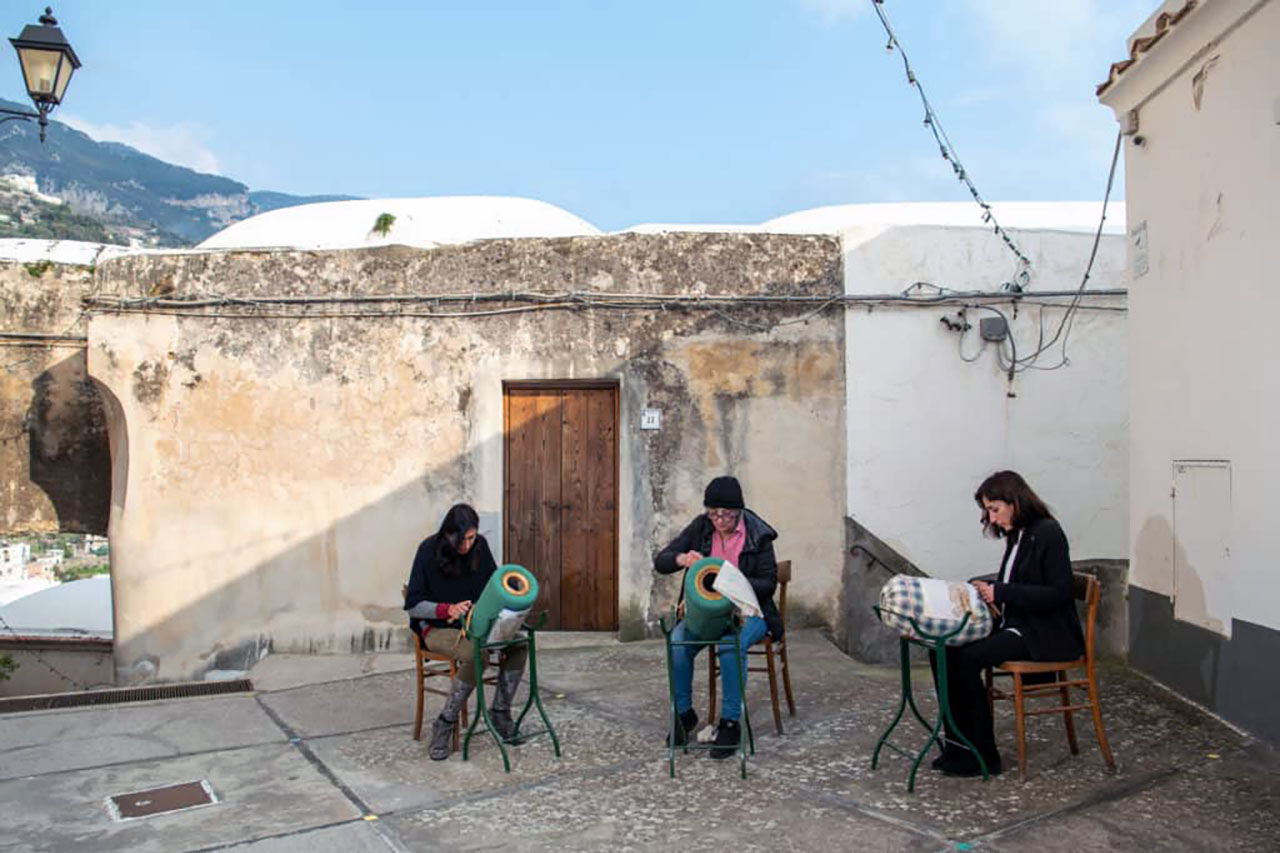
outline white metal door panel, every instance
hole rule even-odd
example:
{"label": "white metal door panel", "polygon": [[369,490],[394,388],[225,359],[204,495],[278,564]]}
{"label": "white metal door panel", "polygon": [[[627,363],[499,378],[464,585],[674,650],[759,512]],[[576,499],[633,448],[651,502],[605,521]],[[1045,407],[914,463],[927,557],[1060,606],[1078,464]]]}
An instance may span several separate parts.
{"label": "white metal door panel", "polygon": [[1230,462],[1221,460],[1180,460],[1173,464],[1173,492],[1174,614],[1176,618],[1231,637],[1232,599],[1230,565],[1230,532],[1232,516],[1231,471]]}

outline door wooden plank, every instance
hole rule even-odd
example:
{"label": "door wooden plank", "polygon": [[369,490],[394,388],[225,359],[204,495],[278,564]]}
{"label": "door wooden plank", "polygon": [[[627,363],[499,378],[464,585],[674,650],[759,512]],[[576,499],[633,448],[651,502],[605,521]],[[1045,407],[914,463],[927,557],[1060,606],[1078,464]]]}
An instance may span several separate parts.
{"label": "door wooden plank", "polygon": [[562,489],[563,501],[561,543],[562,565],[561,609],[564,628],[571,630],[596,630],[595,605],[591,584],[593,572],[591,546],[594,532],[590,524],[594,518],[589,488],[591,460],[589,452],[591,395],[598,392],[572,389],[565,391],[564,424],[562,435]]}
{"label": "door wooden plank", "polygon": [[529,538],[534,522],[528,481],[529,453],[529,433],[526,427],[536,416],[536,396],[514,392],[506,395],[505,408],[505,469],[503,562],[524,564],[531,556]]}
{"label": "door wooden plank", "polygon": [[545,607],[549,615],[547,628],[562,629],[561,596],[561,563],[560,540],[562,534],[561,515],[561,434],[563,430],[563,394],[555,391],[541,392],[537,398],[537,416],[532,425],[534,449],[531,454],[529,477],[536,490],[536,528],[532,533],[535,544],[533,551],[533,566],[528,567],[538,577],[540,584],[539,607]]}
{"label": "door wooden plank", "polygon": [[589,525],[592,535],[591,555],[593,564],[591,597],[595,604],[595,624],[597,630],[613,630],[618,627],[617,612],[617,498],[617,390],[595,391],[592,398],[589,452],[591,477],[589,481],[590,501],[593,517]]}

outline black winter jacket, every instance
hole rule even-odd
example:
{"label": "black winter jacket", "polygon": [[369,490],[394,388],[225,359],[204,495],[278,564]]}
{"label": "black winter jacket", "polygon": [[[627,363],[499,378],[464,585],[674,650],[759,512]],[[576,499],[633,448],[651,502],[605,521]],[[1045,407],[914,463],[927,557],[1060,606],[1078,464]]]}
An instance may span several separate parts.
{"label": "black winter jacket", "polygon": [[[751,585],[757,597],[770,634],[775,640],[783,638],[784,625],[773,598],[777,583],[777,563],[772,544],[778,537],[776,530],[749,509],[743,511],[746,535],[738,566]],[[654,557],[654,569],[660,574],[671,574],[681,570],[675,560],[678,555],[693,550],[707,556],[711,555],[714,526],[706,514],[700,514],[692,520],[676,538]],[[681,600],[684,595],[681,584]]]}
{"label": "black winter jacket", "polygon": [[[442,572],[437,556],[438,537],[434,535],[422,541],[415,555],[406,592],[404,609],[409,610],[422,601],[429,601],[438,604],[453,604],[468,600],[474,602],[478,599],[491,575],[496,571],[497,566],[486,539],[481,535],[477,535],[472,551],[470,563],[473,570],[450,576]],[[434,627],[445,627],[450,624],[445,620],[434,618],[421,619],[410,618],[411,629],[420,634],[424,623]]]}
{"label": "black winter jacket", "polygon": [[[1066,536],[1056,519],[1040,519],[1021,530],[1018,550],[1008,583],[994,582],[994,601],[1001,607],[1005,625],[1020,630],[1034,661],[1068,661],[1084,655],[1084,638],[1073,594],[1073,576]],[[1011,538],[1006,542],[1005,559],[1013,547],[1015,541]]]}

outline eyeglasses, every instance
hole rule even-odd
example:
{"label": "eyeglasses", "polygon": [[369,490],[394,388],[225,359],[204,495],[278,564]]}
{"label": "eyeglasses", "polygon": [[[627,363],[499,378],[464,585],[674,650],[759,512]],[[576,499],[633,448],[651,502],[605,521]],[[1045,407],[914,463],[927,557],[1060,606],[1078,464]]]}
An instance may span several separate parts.
{"label": "eyeglasses", "polygon": [[740,510],[732,509],[708,509],[706,513],[708,517],[714,520],[732,520],[738,517]]}

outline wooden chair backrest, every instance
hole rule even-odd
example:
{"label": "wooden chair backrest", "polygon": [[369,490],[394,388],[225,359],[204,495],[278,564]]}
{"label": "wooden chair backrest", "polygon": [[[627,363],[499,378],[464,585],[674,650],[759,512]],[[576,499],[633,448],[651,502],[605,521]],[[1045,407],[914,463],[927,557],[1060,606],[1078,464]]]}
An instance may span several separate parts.
{"label": "wooden chair backrest", "polygon": [[790,560],[782,560],[777,563],[777,576],[780,589],[779,598],[779,611],[784,627],[786,622],[787,606],[787,586],[791,579],[792,569]]}
{"label": "wooden chair backrest", "polygon": [[1095,576],[1082,573],[1073,573],[1073,591],[1075,600],[1084,602],[1086,606],[1085,627],[1085,656],[1088,663],[1093,665],[1097,615],[1100,599],[1100,582]]}

